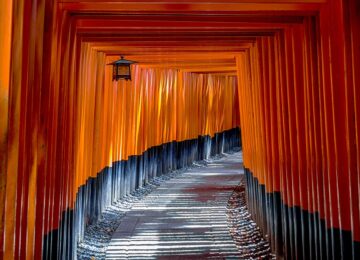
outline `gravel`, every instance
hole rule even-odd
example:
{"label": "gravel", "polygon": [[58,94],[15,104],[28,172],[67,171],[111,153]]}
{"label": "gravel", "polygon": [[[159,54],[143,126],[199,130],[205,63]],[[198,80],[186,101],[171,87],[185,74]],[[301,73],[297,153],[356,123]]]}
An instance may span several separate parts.
{"label": "gravel", "polygon": [[245,188],[244,179],[244,175],[239,185],[235,188],[233,193],[228,201],[227,212],[229,227],[229,231],[234,240],[241,255],[240,259],[277,259],[271,252],[270,245],[268,241],[264,239],[260,229],[256,223],[251,219],[251,215],[248,210],[246,204]]}

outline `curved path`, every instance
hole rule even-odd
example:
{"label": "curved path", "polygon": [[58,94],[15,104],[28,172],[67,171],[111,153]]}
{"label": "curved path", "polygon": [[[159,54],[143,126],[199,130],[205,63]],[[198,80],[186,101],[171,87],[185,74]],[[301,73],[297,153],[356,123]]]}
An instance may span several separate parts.
{"label": "curved path", "polygon": [[106,254],[106,259],[199,259],[204,258],[225,259],[238,258],[239,252],[229,233],[226,211],[227,203],[235,187],[239,182],[243,173],[242,164],[242,153],[234,153],[220,159],[207,163],[207,167],[201,166],[194,168],[163,184],[142,200],[136,203],[123,219],[120,225],[114,234],[108,247]]}

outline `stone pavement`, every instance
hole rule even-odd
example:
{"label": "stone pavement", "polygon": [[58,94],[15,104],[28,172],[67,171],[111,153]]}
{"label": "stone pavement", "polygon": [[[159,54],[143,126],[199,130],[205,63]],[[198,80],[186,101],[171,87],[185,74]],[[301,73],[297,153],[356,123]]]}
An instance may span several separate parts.
{"label": "stone pavement", "polygon": [[206,167],[202,165],[191,169],[175,178],[168,180],[142,200],[134,204],[131,211],[127,212],[120,225],[113,236],[106,252],[106,259],[200,259],[204,258],[223,259],[235,259],[239,257],[239,252],[229,232],[226,210],[229,198],[233,192],[234,188],[239,182],[243,173],[242,166],[242,153],[238,152],[217,160],[208,162]]}

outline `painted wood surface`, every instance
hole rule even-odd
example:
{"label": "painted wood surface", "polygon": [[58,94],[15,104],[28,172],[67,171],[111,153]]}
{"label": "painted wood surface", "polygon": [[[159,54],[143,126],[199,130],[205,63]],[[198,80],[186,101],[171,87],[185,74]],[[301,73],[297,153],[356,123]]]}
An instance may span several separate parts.
{"label": "painted wood surface", "polygon": [[[350,243],[351,257],[355,258],[356,243],[360,242],[360,202],[359,93],[360,32],[359,1],[353,0],[250,1],[144,1],[138,2],[123,0],[100,1],[62,0],[13,0],[0,2],[0,52],[2,59],[0,71],[0,259],[41,258],[44,236],[59,227],[62,211],[73,208],[79,187],[115,161],[138,155],[148,148],[175,140],[184,141],[202,135],[213,135],[238,125],[240,113],[245,166],[249,171],[249,180],[256,179],[266,194],[279,194],[281,201],[279,215],[275,215],[274,206],[261,211],[257,206],[253,210],[265,218],[257,219],[269,233],[275,251],[282,255],[286,250],[279,248],[280,234],[291,242],[285,246],[300,248],[289,252],[288,258],[305,256],[304,242],[299,247],[296,241],[305,239],[308,231],[310,238],[325,239],[325,248],[340,242],[340,252],[346,252]],[[104,65],[118,58],[120,54],[139,63],[133,70],[133,82],[112,83],[110,69]],[[276,229],[280,222],[287,228],[298,209],[314,219],[309,228],[299,225],[296,230]],[[322,221],[332,233],[320,237]],[[348,232],[351,240],[345,242],[341,234]],[[277,201],[277,197],[272,198],[264,196],[265,201]]]}

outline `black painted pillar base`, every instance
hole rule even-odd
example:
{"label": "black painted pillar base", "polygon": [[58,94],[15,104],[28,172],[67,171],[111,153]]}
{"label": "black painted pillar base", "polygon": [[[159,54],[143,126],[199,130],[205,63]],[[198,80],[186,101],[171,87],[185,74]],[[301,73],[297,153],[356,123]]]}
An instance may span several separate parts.
{"label": "black painted pillar base", "polygon": [[327,228],[324,220],[320,218],[318,213],[311,213],[297,206],[291,207],[287,206],[283,201],[279,192],[275,192],[269,193],[265,191],[265,186],[259,183],[249,169],[245,169],[246,183],[247,185],[246,190],[247,204],[250,212],[254,220],[259,226],[265,236],[270,242],[272,251],[280,258],[289,259],[302,259],[306,260],[311,259],[360,259],[360,242],[353,241],[351,232],[334,228]]}
{"label": "black painted pillar base", "polygon": [[149,148],[142,155],[136,156],[130,156],[128,160],[113,162],[112,167],[108,167],[104,169],[98,174],[96,178],[89,178],[86,183],[79,188],[76,199],[75,205],[75,209],[65,211],[62,216],[59,229],[51,232],[44,236],[43,245],[43,259],[74,259],[77,245],[84,236],[85,228],[90,224],[98,221],[105,208],[109,206],[114,202],[120,200],[146,184],[154,178],[178,169],[190,166],[194,161],[206,159],[217,154],[229,151],[241,144],[239,127],[216,134],[212,139],[210,136],[200,136],[195,139],[178,142],[172,142]]}

